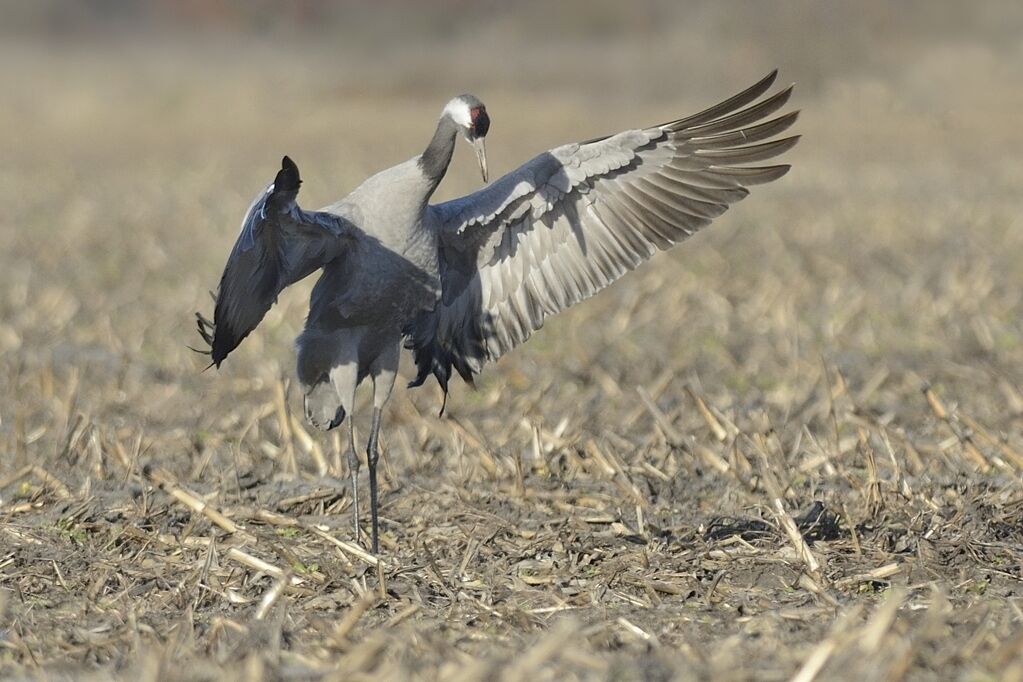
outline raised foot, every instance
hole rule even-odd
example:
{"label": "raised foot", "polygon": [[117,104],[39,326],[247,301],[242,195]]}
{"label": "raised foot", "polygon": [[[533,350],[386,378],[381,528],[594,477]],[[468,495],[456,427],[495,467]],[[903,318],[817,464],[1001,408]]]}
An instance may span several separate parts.
{"label": "raised foot", "polygon": [[343,407],[338,404],[336,394],[327,382],[315,387],[304,396],[304,410],[307,421],[318,430],[327,431],[340,425],[346,417],[346,413]]}

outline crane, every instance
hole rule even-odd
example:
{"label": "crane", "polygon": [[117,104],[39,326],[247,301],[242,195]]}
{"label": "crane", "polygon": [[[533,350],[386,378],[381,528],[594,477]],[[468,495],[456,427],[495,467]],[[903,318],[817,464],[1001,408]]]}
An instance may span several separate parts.
{"label": "crane", "polygon": [[[273,182],[251,203],[219,283],[212,321],[197,312],[198,329],[217,368],[259,323],[283,289],[318,270],[323,270],[311,293],[309,316],[297,342],[297,371],[307,420],[317,429],[332,430],[353,413],[356,389],[368,377],[373,389],[372,420],[367,446],[372,550],[379,552],[377,469],[382,412],[393,390],[402,346],[411,351],[418,371],[409,389],[434,376],[446,397],[453,372],[470,384],[483,367],[525,341],[549,316],[591,296],[654,255],[686,239],[749,194],[748,187],[779,179],[790,165],[754,165],[792,149],[800,137],[776,138],[796,121],[798,110],[770,118],[788,102],[792,86],[765,97],[778,76],[776,69],[751,87],[699,113],[663,124],[561,146],[544,152],[471,195],[434,205],[428,202],[447,171],[458,136],[472,145],[485,184],[489,177],[484,143],[491,121],[485,105],[473,95],[455,96],[443,109],[432,138],[422,154],[368,178],[348,196],[318,211],[303,210],[296,201],[301,181],[298,166],[285,156]],[[349,417],[348,450],[356,540],[360,535],[358,481],[360,465],[352,421]]]}

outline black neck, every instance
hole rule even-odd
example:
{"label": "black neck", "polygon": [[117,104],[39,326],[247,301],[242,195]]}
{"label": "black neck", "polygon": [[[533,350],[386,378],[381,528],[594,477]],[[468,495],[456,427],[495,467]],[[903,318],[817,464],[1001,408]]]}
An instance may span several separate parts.
{"label": "black neck", "polygon": [[445,174],[452,156],[458,131],[458,127],[446,113],[440,119],[433,137],[427,148],[420,157],[419,163],[424,173],[431,181],[434,188],[438,185]]}

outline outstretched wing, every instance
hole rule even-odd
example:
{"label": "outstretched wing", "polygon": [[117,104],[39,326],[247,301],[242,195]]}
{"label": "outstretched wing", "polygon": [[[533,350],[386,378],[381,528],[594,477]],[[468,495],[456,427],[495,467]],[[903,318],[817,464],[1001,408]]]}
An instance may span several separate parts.
{"label": "outstretched wing", "polygon": [[774,83],[776,71],[748,89],[696,115],[654,127],[629,131],[583,143],[565,145],[544,153],[479,192],[429,208],[439,233],[443,295],[435,310],[421,314],[405,331],[419,370],[413,385],[420,385],[432,371],[445,390],[453,367],[469,383],[486,361],[495,360],[528,338],[548,317],[597,292],[661,250],[683,241],[748,194],[747,186],[769,182],[787,173],[789,165],[748,166],[786,152],[797,142],[798,136],[764,142],[791,127],[798,111],[765,121],[788,101],[792,87],[755,103]]}
{"label": "outstretched wing", "polygon": [[348,240],[354,239],[356,232],[349,222],[339,216],[323,211],[303,211],[296,202],[301,181],[298,168],[286,155],[274,181],[252,203],[242,223],[240,234],[230,254],[216,295],[213,321],[196,312],[199,333],[209,346],[213,364],[219,367],[222,362],[259,323],[284,288],[304,278],[342,254]]}

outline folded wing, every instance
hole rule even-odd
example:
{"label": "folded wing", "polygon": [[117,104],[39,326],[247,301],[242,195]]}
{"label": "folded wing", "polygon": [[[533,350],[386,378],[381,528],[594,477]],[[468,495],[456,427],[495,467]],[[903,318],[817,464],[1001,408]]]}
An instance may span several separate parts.
{"label": "folded wing", "polygon": [[445,390],[453,368],[469,383],[487,360],[495,360],[527,339],[548,317],[597,292],[655,254],[684,240],[750,193],[746,187],[772,181],[787,173],[789,165],[752,165],[781,154],[796,144],[798,137],[770,140],[794,124],[798,111],[770,119],[790,98],[791,87],[757,102],[772,86],[778,72],[773,72],[754,86],[696,115],[654,127],[629,131],[583,143],[566,145],[544,153],[475,194],[431,207],[431,217],[439,230],[443,299],[406,328],[406,345],[413,350],[418,369],[417,386],[432,372]]}
{"label": "folded wing", "polygon": [[212,321],[196,312],[199,333],[210,347],[209,351],[213,364],[219,367],[223,361],[260,322],[284,288],[302,279],[344,253],[347,242],[355,238],[355,232],[350,223],[339,216],[323,211],[304,211],[295,203],[301,182],[298,168],[290,158],[285,157],[274,181],[254,200],[243,221],[240,233],[226,264],[215,299],[214,317]]}

